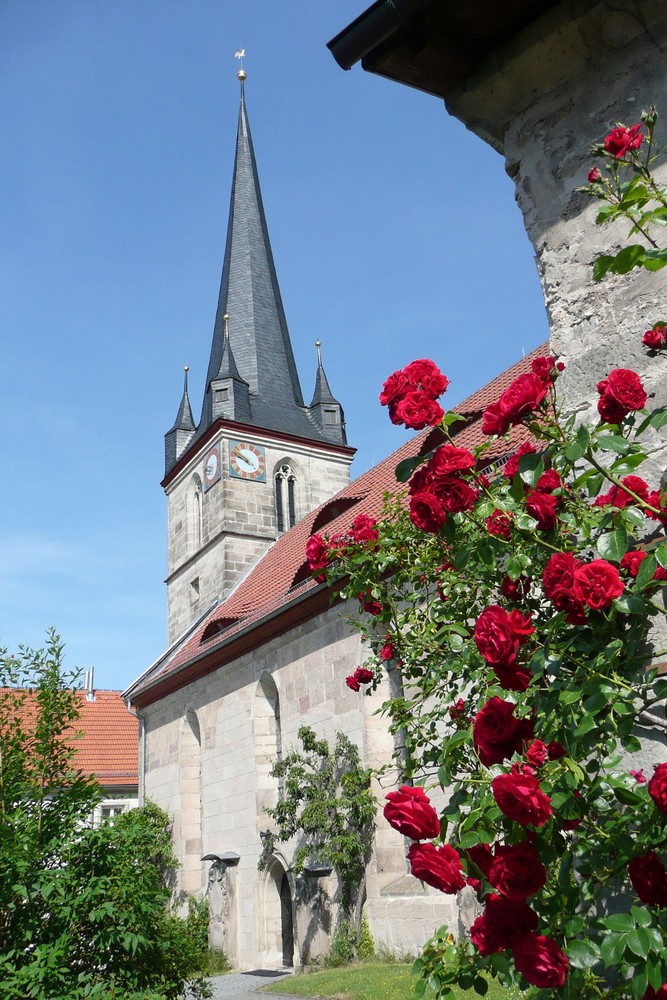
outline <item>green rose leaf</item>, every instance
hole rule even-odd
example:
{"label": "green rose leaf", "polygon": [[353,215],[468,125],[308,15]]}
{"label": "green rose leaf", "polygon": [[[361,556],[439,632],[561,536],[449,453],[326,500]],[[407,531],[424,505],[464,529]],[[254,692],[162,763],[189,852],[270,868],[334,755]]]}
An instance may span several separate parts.
{"label": "green rose leaf", "polygon": [[565,949],[564,949],[573,967],[580,969],[591,968],[599,962],[601,956],[599,947],[594,942],[576,939],[569,943]]}
{"label": "green rose leaf", "polygon": [[628,544],[628,537],[626,527],[620,527],[599,537],[597,544],[597,548],[598,552],[603,559],[613,562],[619,562],[627,550]]}

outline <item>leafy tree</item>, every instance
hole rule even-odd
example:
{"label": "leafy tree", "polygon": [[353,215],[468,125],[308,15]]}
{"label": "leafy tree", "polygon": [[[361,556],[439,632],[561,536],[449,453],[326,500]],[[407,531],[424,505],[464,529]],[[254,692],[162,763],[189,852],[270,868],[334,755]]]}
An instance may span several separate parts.
{"label": "leafy tree", "polygon": [[271,774],[282,782],[282,793],[278,805],[265,811],[276,821],[277,832],[266,837],[264,851],[259,863],[260,870],[266,868],[276,842],[285,842],[297,836],[301,841],[294,854],[293,871],[301,873],[310,858],[329,864],[336,872],[340,887],[341,919],[350,925],[355,944],[359,939],[366,881],[366,868],[369,858],[376,804],[370,789],[370,770],[363,768],[358,748],[344,733],[337,731],[333,749],[325,739],[319,739],[312,728],[303,725],[297,732],[301,747],[293,747],[281,759],[274,762]]}
{"label": "leafy tree", "polygon": [[21,649],[17,657],[3,651],[0,670],[0,994],[9,1000],[37,997],[43,1000],[135,998],[178,998],[189,981],[193,998],[209,995],[202,981],[193,979],[203,956],[187,931],[187,924],[169,908],[175,863],[168,816],[152,804],[133,810],[93,830],[89,821],[100,794],[96,783],[77,771],[75,739],[79,697],[72,689],[77,677],[62,668],[62,643],[53,631],[44,650]]}

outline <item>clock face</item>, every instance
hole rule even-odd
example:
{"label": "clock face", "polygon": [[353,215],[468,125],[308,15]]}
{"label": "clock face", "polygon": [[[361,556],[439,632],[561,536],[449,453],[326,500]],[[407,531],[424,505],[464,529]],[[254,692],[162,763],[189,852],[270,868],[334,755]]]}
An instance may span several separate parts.
{"label": "clock face", "polygon": [[265,452],[263,447],[246,442],[230,441],[229,450],[230,477],[266,482]]}
{"label": "clock face", "polygon": [[220,479],[221,471],[220,451],[217,445],[210,449],[206,456],[204,464],[204,489],[206,490]]}

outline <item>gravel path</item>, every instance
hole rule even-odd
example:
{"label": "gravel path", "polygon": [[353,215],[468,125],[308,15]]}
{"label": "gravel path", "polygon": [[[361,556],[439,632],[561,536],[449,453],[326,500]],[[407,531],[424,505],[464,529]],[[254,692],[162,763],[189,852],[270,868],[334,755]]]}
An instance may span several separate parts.
{"label": "gravel path", "polygon": [[[289,988],[290,971],[281,969],[279,970],[259,970],[243,973],[232,973],[211,978],[209,982],[213,990],[213,1000],[248,1000],[248,997],[256,997],[261,995],[256,992],[258,988],[281,979],[285,981],[285,989]],[[289,998],[291,994],[269,994],[276,1000],[280,1000],[280,997]]]}

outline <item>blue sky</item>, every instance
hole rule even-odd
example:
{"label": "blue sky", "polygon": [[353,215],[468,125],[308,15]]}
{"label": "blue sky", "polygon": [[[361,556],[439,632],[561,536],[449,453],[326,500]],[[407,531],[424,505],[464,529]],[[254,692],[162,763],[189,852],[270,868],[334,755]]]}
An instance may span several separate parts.
{"label": "blue sky", "polygon": [[65,642],[68,666],[95,667],[97,687],[124,688],[164,649],[166,631],[166,503],[162,490],[163,436],[177,413],[184,364],[189,364],[192,407],[199,412],[215,312],[226,228],[239,96],[235,50],[245,47],[246,98],[275,260],[304,394],[312,393],[319,338],[329,382],[345,409],[350,443],[359,449],[352,471],[358,475],[404,441],[406,431],[391,426],[376,399],[386,375],[416,357],[434,357],[452,381],[445,401],[451,406],[547,337],[547,323],[533,256],[501,157],[452,119],[438,100],[362,72],[340,70],[325,43],[364,9],[364,0],[245,0],[112,0],[4,0],[0,6],[0,115],[4,130],[0,175],[0,309],[3,349],[0,402],[5,444],[0,499],[0,645],[42,645],[47,627],[55,625]]}

